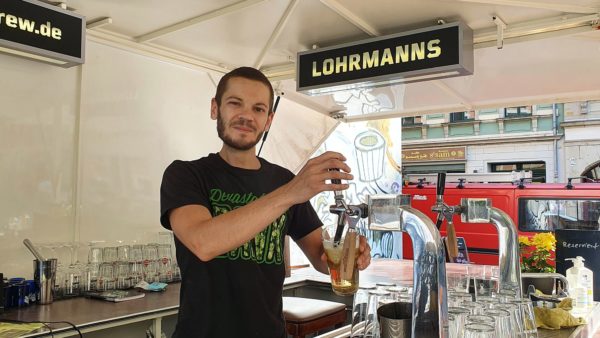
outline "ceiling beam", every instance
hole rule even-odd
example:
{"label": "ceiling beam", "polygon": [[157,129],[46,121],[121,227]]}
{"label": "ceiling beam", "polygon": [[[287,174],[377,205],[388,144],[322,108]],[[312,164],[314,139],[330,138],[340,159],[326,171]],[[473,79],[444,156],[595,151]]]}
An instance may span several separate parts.
{"label": "ceiling beam", "polygon": [[94,29],[98,28],[112,24],[112,18],[110,17],[103,17],[98,19],[89,21],[86,24],[86,28],[89,29]]}
{"label": "ceiling beam", "polygon": [[181,30],[208,20],[229,14],[238,11],[242,10],[260,3],[267,0],[245,0],[209,12],[168,26],[164,27],[143,35],[139,36],[134,39],[138,42],[148,42],[174,32]]}
{"label": "ceiling beam", "polygon": [[133,38],[116,33],[110,32],[100,29],[87,29],[87,38],[93,41],[106,45],[134,52],[141,55],[145,55],[154,58],[181,65],[190,68],[205,71],[213,71],[222,74],[229,72],[231,67],[212,61],[200,59],[196,56],[172,49],[151,43],[139,43]]}
{"label": "ceiling beam", "polygon": [[573,13],[586,14],[597,13],[600,11],[600,7],[594,7],[565,4],[532,1],[510,0],[443,0],[449,2],[462,2],[486,4],[506,6],[520,7],[540,9],[549,10],[567,13]]}
{"label": "ceiling beam", "polygon": [[[561,16],[510,24],[507,24],[503,31],[503,39],[526,37],[530,39],[536,39],[545,38],[541,33],[546,33],[560,31],[564,31],[569,32],[572,28],[584,27],[591,30],[595,24],[597,25],[600,18],[600,14],[591,14],[593,15]],[[474,40],[475,48],[479,44],[491,41],[496,42],[498,34],[497,28],[479,30],[474,32]]]}
{"label": "ceiling beam", "polygon": [[267,52],[270,50],[272,46],[281,33],[283,29],[287,23],[294,9],[298,3],[298,0],[291,0],[270,37],[266,44],[259,54],[255,63],[255,68],[259,69],[261,67]]}
{"label": "ceiling beam", "polygon": [[336,0],[319,0],[328,7],[348,21],[363,31],[371,36],[378,36],[382,35],[379,31],[364,20],[341,4]]}

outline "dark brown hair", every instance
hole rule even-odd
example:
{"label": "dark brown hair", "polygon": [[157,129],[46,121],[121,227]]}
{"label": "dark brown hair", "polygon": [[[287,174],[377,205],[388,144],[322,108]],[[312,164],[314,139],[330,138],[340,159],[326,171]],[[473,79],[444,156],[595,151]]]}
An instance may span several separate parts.
{"label": "dark brown hair", "polygon": [[254,68],[250,67],[240,67],[235,69],[224,75],[218,83],[215,98],[218,106],[220,106],[222,97],[227,87],[229,79],[236,77],[238,77],[256,81],[263,83],[269,90],[270,95],[269,108],[269,113],[272,112],[274,97],[273,87],[267,77],[260,71]]}

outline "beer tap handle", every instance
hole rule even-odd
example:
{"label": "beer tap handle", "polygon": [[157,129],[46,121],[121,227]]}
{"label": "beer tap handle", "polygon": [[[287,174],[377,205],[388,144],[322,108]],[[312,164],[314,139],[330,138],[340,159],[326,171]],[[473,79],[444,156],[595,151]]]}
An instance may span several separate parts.
{"label": "beer tap handle", "polygon": [[[346,210],[347,208],[342,191],[334,190],[335,201],[335,205],[332,209],[330,206],[330,212],[332,211],[338,215],[338,220],[333,242],[335,246],[339,245],[343,232],[346,220]],[[341,179],[331,179],[331,184],[341,184]],[[339,171],[339,168],[333,168],[328,171]]]}
{"label": "beer tap handle", "polygon": [[438,173],[437,179],[436,194],[436,202],[437,206],[441,208],[440,212],[438,214],[436,225],[437,229],[439,230],[443,222],[444,217],[443,210],[443,194],[444,196],[445,185],[446,173]]}
{"label": "beer tap handle", "polygon": [[438,173],[437,178],[437,188],[436,186],[437,196],[438,198],[442,197],[444,195],[445,187],[446,173]]}

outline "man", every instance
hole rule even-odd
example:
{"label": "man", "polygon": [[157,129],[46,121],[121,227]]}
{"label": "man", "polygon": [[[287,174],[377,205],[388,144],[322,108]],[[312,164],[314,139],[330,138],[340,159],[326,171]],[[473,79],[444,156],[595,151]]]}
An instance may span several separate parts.
{"label": "man", "polygon": [[[331,179],[352,180],[352,176],[343,156],[339,153],[329,152],[310,160],[295,177],[290,171],[255,156],[255,147],[264,132],[270,127],[273,117],[273,89],[267,78],[255,68],[243,67],[234,70],[224,76],[218,84],[216,94],[211,103],[211,118],[217,121],[217,132],[224,144],[219,152],[194,161],[174,161],[165,171],[161,188],[161,224],[175,233],[177,257],[182,274],[179,316],[174,337],[216,338],[239,337],[278,338],[286,337],[282,308],[282,289],[285,271],[283,259],[284,237],[290,234],[318,271],[328,273],[321,237],[321,222],[308,201],[313,196],[323,191],[348,189],[348,184],[331,184]],[[358,268],[365,269],[370,264],[370,250],[363,236],[360,242]],[[329,171],[335,167],[340,171]]]}

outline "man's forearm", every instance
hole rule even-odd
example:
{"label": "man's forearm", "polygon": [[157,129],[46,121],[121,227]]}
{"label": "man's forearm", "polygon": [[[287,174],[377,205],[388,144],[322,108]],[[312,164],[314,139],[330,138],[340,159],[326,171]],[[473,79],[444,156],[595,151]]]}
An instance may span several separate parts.
{"label": "man's forearm", "polygon": [[285,198],[285,191],[282,187],[246,205],[217,216],[198,222],[189,227],[190,231],[187,235],[191,237],[183,240],[184,244],[202,260],[207,261],[242,245],[250,240],[288,210],[294,204]]}

